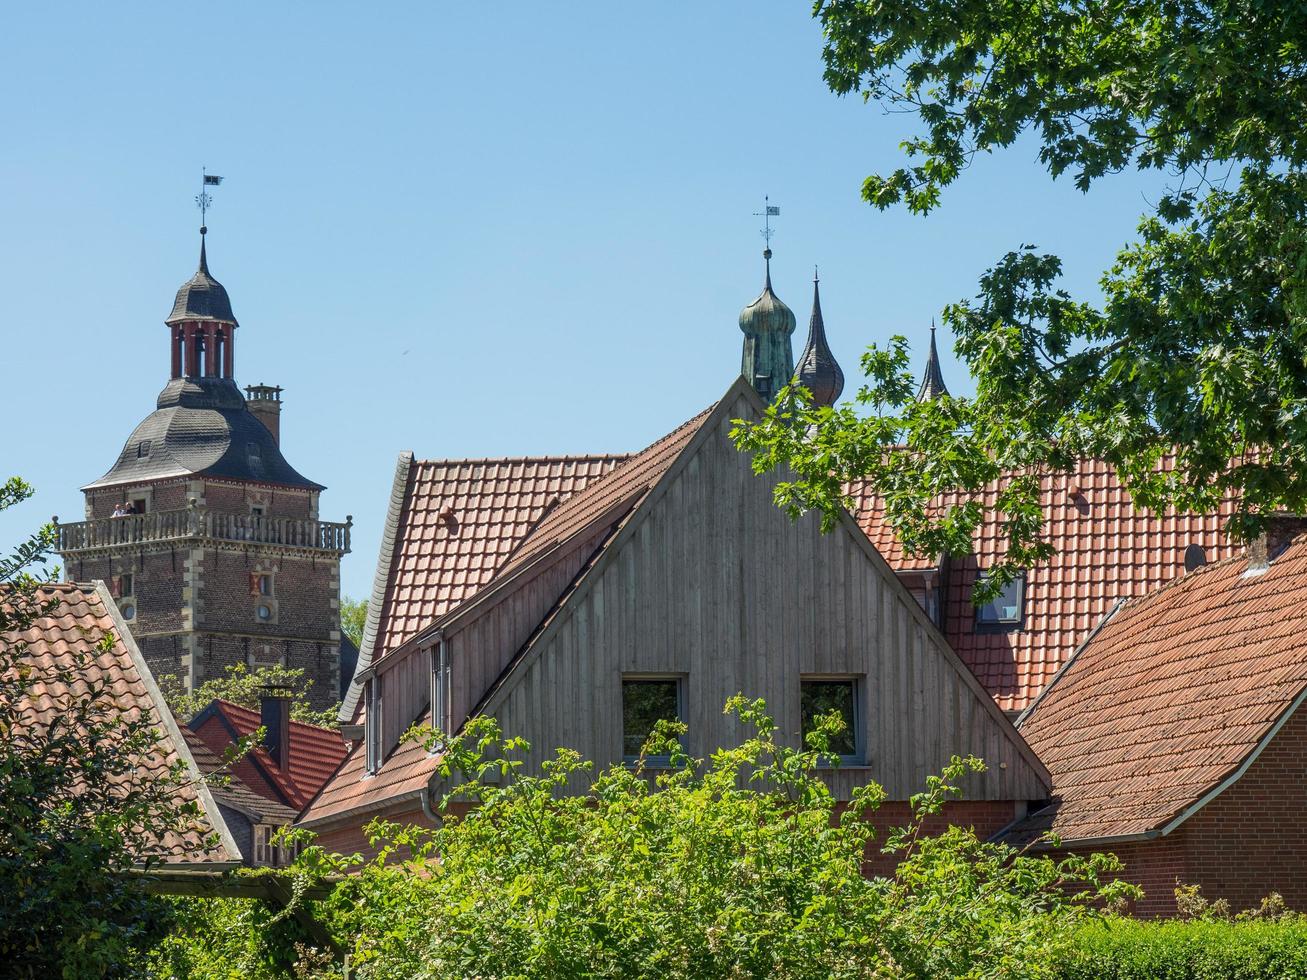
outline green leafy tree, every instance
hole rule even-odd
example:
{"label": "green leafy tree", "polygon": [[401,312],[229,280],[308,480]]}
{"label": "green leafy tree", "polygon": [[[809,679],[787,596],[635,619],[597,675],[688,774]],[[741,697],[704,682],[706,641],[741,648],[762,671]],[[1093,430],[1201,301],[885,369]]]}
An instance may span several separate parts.
{"label": "green leafy tree", "polygon": [[367,600],[356,600],[344,595],[341,600],[340,611],[341,626],[342,632],[350,638],[356,647],[362,645],[362,637],[366,621],[368,605]]}
{"label": "green leafy tree", "polygon": [[[1307,512],[1307,108],[1307,21],[1298,5],[1287,2],[1076,4],[1005,0],[817,0],[813,9],[824,30],[825,79],[838,95],[856,94],[912,121],[902,145],[905,166],[866,178],[861,195],[869,204],[928,214],[976,156],[1032,142],[1052,178],[1067,176],[1086,192],[1103,176],[1131,169],[1163,172],[1168,185],[1140,218],[1136,237],[1102,276],[1102,303],[1076,302],[1059,285],[1061,260],[1025,245],[1000,258],[980,281],[979,296],[944,309],[959,355],[976,380],[976,396],[917,406],[912,399],[902,337],[864,359],[868,381],[855,400],[863,411],[814,412],[800,400],[783,399],[761,425],[740,428],[740,445],[761,452],[762,466],[791,463],[799,478],[778,492],[782,505],[831,515],[841,502],[841,481],[866,478],[885,499],[889,518],[907,544],[925,555],[968,550],[971,533],[990,510],[1002,510],[1009,551],[993,586],[1049,553],[1037,498],[1038,476],[1065,472],[1078,455],[1111,462],[1140,507],[1209,511],[1225,496],[1238,501],[1230,531],[1243,539],[1261,532],[1269,511]],[[986,500],[980,489],[995,480],[999,497]]]}
{"label": "green leafy tree", "polygon": [[[438,805],[444,821],[437,830],[377,823],[368,829],[381,853],[365,865],[309,846],[301,857],[299,871],[309,877],[352,870],[331,897],[334,932],[353,943],[353,966],[359,978],[568,977],[690,978],[1037,977],[1047,973],[1072,924],[1095,917],[1094,903],[1136,893],[1132,886],[1104,881],[1120,864],[1102,855],[1051,860],[980,841],[971,830],[955,827],[936,837],[923,833],[923,823],[957,795],[959,778],[984,766],[974,758],[957,758],[912,801],[912,822],[877,842],[868,817],[886,796],[874,782],[857,789],[847,804],[836,801],[819,771],[844,726],[838,714],[822,715],[803,750],[783,745],[763,703],[736,697],[727,706],[753,734],[739,745],[716,750],[710,760],[690,758],[682,748],[683,725],[661,721],[635,766],[618,765],[598,774],[574,752],[560,749],[537,776],[522,766],[523,741],[502,738],[494,719],[475,718],[454,738],[427,730],[418,733],[428,747],[442,746],[441,774],[455,787]],[[867,877],[864,862],[877,846],[898,861],[892,877]],[[645,757],[669,757],[670,767],[646,772]],[[586,796],[567,793],[577,777],[592,782]]]}
{"label": "green leafy tree", "polygon": [[[151,867],[162,835],[192,827],[199,808],[177,802],[177,786],[188,776],[180,761],[159,775],[159,766],[142,767],[143,760],[158,760],[159,735],[149,718],[125,713],[100,673],[88,670],[97,654],[70,650],[55,664],[38,664],[29,653],[28,630],[55,605],[39,589],[39,582],[54,575],[45,565],[54,542],[53,529],[47,526],[0,560],[0,959],[4,976],[20,978],[80,978],[137,976],[141,959],[167,928],[170,918],[166,904],[148,895],[130,870]],[[0,487],[0,511],[30,497],[31,487],[13,478]],[[98,654],[112,651],[113,637],[103,638]]]}
{"label": "green leafy tree", "polygon": [[258,709],[264,688],[270,686],[289,689],[293,694],[291,719],[325,727],[335,727],[338,705],[321,710],[314,709],[307,698],[313,682],[303,669],[274,665],[251,669],[238,662],[228,667],[222,675],[205,680],[195,691],[188,692],[182,680],[174,675],[159,678],[160,687],[176,717],[184,721],[191,719],[216,699],[221,699],[253,709]]}

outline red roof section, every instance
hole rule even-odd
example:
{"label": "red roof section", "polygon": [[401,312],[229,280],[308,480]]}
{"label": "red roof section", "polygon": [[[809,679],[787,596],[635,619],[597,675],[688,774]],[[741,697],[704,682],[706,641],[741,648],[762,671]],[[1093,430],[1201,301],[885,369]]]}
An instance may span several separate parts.
{"label": "red roof section", "polygon": [[[297,809],[302,808],[324,785],[346,756],[349,748],[338,731],[293,720],[289,723],[289,770],[284,773],[261,745],[255,745],[237,767],[236,772],[250,789],[275,802],[287,802]],[[212,751],[220,756],[231,742],[230,733],[234,731],[236,739],[246,737],[262,726],[260,712],[220,698],[211,705],[228,725],[216,727],[217,718],[212,715],[196,726],[203,713],[191,722],[192,728]],[[247,760],[258,771],[253,779],[245,767]],[[276,793],[268,793],[269,783]]]}
{"label": "red roof section", "polygon": [[1052,773],[1055,805],[1026,821],[1019,830],[1025,834],[1051,829],[1066,841],[1139,835],[1162,829],[1240,769],[1307,689],[1307,537],[1300,537],[1261,574],[1248,574],[1249,564],[1243,557],[1199,569],[1149,596],[1127,602],[1085,646],[1033,708],[1020,730]]}
{"label": "red roof section", "polygon": [[[142,758],[136,774],[143,781],[163,780],[179,758],[194,766],[192,757],[131,637],[116,620],[111,600],[93,585],[67,583],[41,586],[36,595],[38,603],[55,602],[52,611],[36,619],[28,630],[0,633],[0,643],[26,642],[23,659],[33,670],[30,699],[21,706],[27,726],[43,728],[70,692],[68,686],[57,674],[82,664],[80,676],[88,683],[102,683],[123,714],[140,713],[158,726],[159,738],[155,752]],[[230,839],[207,790],[189,780],[177,785],[175,793],[178,803],[199,803],[200,818],[186,830],[167,834],[149,854],[169,864],[237,863],[241,855],[210,839],[217,833]],[[0,600],[9,608],[10,587],[0,586]],[[112,642],[107,652],[100,652],[99,645],[107,636]]]}
{"label": "red roof section", "polygon": [[[1045,477],[1040,490],[1047,538],[1058,553],[1048,562],[1027,571],[1023,628],[1004,632],[976,632],[971,593],[977,574],[1007,552],[997,519],[984,524],[976,538],[974,557],[953,561],[943,605],[943,629],[951,645],[1005,710],[1023,710],[1038,694],[1084,638],[1119,599],[1144,595],[1184,572],[1184,551],[1190,543],[1201,545],[1209,561],[1220,561],[1240,551],[1222,533],[1231,505],[1214,515],[1155,515],[1137,512],[1110,464],[1086,458],[1070,476]],[[938,561],[907,556],[884,521],[880,501],[862,487],[850,487],[855,518],[888,563],[898,572],[939,566]]]}
{"label": "red roof section", "polygon": [[[614,526],[628,516],[675,460],[713,410],[714,405],[598,479],[593,479],[587,486],[550,511],[527,536],[499,574],[487,583],[487,588],[505,580],[556,545],[588,531],[606,517]],[[439,761],[414,742],[401,742],[384,761],[376,775],[365,776],[363,747],[356,748],[332,780],[301,816],[301,822],[328,820],[363,806],[377,805],[386,800],[422,791]]]}
{"label": "red roof section", "polygon": [[372,661],[391,651],[487,584],[546,512],[628,458],[619,454],[594,456],[415,461],[410,468],[383,607],[381,611]]}

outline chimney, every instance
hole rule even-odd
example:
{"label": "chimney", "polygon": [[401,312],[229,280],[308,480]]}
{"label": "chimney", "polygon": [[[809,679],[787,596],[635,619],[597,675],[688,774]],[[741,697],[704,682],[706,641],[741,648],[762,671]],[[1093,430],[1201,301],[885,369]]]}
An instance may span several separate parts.
{"label": "chimney", "polygon": [[283,389],[278,386],[271,386],[260,384],[245,387],[247,409],[264,424],[271,434],[275,443],[279,446],[280,434],[281,394]]}
{"label": "chimney", "polygon": [[262,744],[282,772],[289,772],[289,725],[292,694],[290,687],[278,685],[261,686],[261,726],[265,729]]}
{"label": "chimney", "polygon": [[1260,574],[1267,570],[1272,562],[1284,551],[1295,537],[1307,530],[1307,517],[1283,512],[1266,516],[1266,530],[1258,537],[1247,544],[1248,566],[1245,576],[1252,576]]}

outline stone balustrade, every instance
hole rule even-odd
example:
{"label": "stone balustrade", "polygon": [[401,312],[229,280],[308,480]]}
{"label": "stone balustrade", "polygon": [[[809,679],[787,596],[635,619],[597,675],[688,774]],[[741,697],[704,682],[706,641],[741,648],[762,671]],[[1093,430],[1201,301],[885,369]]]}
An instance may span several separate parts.
{"label": "stone balustrade", "polygon": [[188,508],[57,525],[58,551],[63,554],[114,548],[124,545],[199,540],[261,544],[325,551],[340,556],[350,552],[351,516],[343,523],[308,519],[216,512],[197,508]]}

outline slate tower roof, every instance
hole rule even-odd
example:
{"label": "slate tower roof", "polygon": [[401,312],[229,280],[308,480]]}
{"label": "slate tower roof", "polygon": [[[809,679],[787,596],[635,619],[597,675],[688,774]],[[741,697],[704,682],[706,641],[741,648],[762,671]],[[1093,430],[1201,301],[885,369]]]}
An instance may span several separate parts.
{"label": "slate tower roof", "polygon": [[928,359],[922,382],[916,399],[920,402],[930,401],[949,394],[948,390],[942,377],[935,337],[935,326],[933,322],[931,328]]}
{"label": "slate tower roof", "polygon": [[797,373],[797,380],[809,389],[815,404],[828,406],[834,404],[842,392],[844,381],[843,373],[828,345],[820,303],[819,281],[814,271],[814,297],[807,344],[799,358]]}
{"label": "slate tower roof", "polygon": [[233,325],[237,325],[225,287],[211,276],[208,268],[205,242],[202,236],[199,264],[196,273],[178,289],[172,311],[165,321],[169,325],[192,321],[216,321]]}

